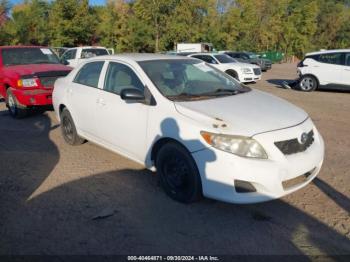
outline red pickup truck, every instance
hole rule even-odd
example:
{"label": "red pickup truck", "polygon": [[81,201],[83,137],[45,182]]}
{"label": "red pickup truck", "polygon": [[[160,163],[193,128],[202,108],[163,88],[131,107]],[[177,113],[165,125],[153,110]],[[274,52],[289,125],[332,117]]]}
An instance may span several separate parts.
{"label": "red pickup truck", "polygon": [[50,48],[34,46],[0,46],[0,96],[4,97],[8,108],[11,115],[16,118],[24,117],[29,109],[48,106],[52,106],[52,96],[53,86],[56,79],[67,75],[73,69],[61,64],[58,58]]}

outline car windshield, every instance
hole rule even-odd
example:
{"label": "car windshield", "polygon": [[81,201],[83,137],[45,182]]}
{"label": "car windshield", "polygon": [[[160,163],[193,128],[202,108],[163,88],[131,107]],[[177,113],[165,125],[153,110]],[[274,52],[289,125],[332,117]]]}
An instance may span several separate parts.
{"label": "car windshield", "polygon": [[221,54],[223,55],[214,55],[215,58],[221,63],[236,63],[237,61],[231,57],[227,55]]}
{"label": "car windshield", "polygon": [[83,49],[81,53],[81,58],[89,58],[97,56],[107,55],[109,54],[107,50],[106,49],[98,48],[91,48],[89,49]]}
{"label": "car windshield", "polygon": [[151,80],[163,95],[171,100],[196,100],[207,99],[220,96],[236,95],[236,94],[248,91],[249,89],[231,77],[209,65],[203,62],[197,60],[187,59],[170,59],[168,60],[159,60],[141,61],[139,64]]}
{"label": "car windshield", "polygon": [[51,49],[47,48],[9,48],[7,49],[2,49],[2,59],[5,66],[17,65],[34,64],[59,64],[59,60],[55,53]]}

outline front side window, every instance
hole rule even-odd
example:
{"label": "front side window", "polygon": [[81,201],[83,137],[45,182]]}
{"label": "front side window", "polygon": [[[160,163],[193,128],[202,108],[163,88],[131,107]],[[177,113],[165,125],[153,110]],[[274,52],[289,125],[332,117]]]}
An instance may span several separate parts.
{"label": "front side window", "polygon": [[224,73],[205,63],[194,60],[181,60],[177,59],[175,60],[159,60],[143,61],[139,63],[142,68],[154,84],[163,95],[171,100],[194,99],[207,99],[223,95],[233,95],[248,90],[238,82]]}
{"label": "front side window", "polygon": [[318,61],[324,63],[340,65],[344,64],[342,62],[343,53],[327,53],[325,54],[321,54],[319,57]]}
{"label": "front side window", "polygon": [[104,62],[103,61],[99,61],[97,62],[92,62],[84,65],[77,74],[74,80],[75,83],[77,83],[88,86],[97,88],[101,71],[104,64]]}
{"label": "front side window", "polygon": [[67,60],[75,59],[77,50],[75,49],[71,50],[69,50],[64,53],[62,57],[62,59]]}
{"label": "front side window", "polygon": [[139,89],[142,91],[144,90],[144,86],[133,70],[129,67],[125,65],[119,63],[113,62],[111,62],[108,67],[105,80],[104,89],[105,90],[119,95],[123,89],[130,88],[134,88]]}
{"label": "front side window", "polygon": [[87,49],[83,49],[81,53],[81,58],[89,58],[97,56],[107,55],[109,54],[107,50],[105,49],[93,48],[89,48]]}
{"label": "front side window", "polygon": [[34,64],[58,64],[59,60],[55,53],[51,49],[47,48],[34,48],[28,47],[30,48],[8,48],[2,49],[2,61],[5,66],[19,65]]}

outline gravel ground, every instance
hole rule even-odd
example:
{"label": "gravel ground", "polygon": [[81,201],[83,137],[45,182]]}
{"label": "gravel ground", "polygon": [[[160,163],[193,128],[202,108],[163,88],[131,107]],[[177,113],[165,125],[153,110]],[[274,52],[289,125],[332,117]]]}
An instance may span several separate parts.
{"label": "gravel ground", "polygon": [[4,102],[0,102],[0,255],[18,255],[35,254],[40,255],[101,254],[105,255],[116,254],[238,254],[243,255],[252,254],[329,255],[350,254],[350,116],[350,94],[345,92],[321,91],[306,93],[278,88],[279,83],[283,80],[296,78],[295,64],[275,64],[273,69],[263,75],[263,80],[252,87],[277,95],[301,107],[309,113],[325,140],[326,154],[324,165],[317,179],[305,188],[282,199],[260,204],[248,205],[233,205],[206,199],[198,203],[185,205],[173,201],[167,197],[159,186],[156,175],[130,160],[89,143],[76,147],[67,146],[63,140],[53,112],[34,115],[22,120],[13,120],[8,114]]}

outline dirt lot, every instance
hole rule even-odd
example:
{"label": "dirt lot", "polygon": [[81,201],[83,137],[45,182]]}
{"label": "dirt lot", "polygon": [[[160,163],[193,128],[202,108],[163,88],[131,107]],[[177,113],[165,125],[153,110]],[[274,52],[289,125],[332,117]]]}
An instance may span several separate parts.
{"label": "dirt lot", "polygon": [[[317,179],[307,187],[282,199],[266,203],[246,206],[227,204],[205,199],[200,203],[185,205],[174,202],[165,195],[158,184],[156,175],[131,161],[90,143],[77,147],[70,147],[64,143],[53,112],[32,116],[22,120],[12,120],[6,111],[4,102],[0,102],[0,254],[39,254],[43,255],[92,254],[242,254],[304,254],[311,255],[334,254],[350,254],[350,116],[350,93],[322,91],[307,93],[277,88],[276,84],[285,79],[293,79],[295,75],[295,64],[274,65],[272,70],[265,74],[262,81],[252,86],[284,98],[306,110],[311,116],[324,138],[326,146],[326,156],[323,168]],[[102,219],[92,218],[109,214],[113,215]]]}

